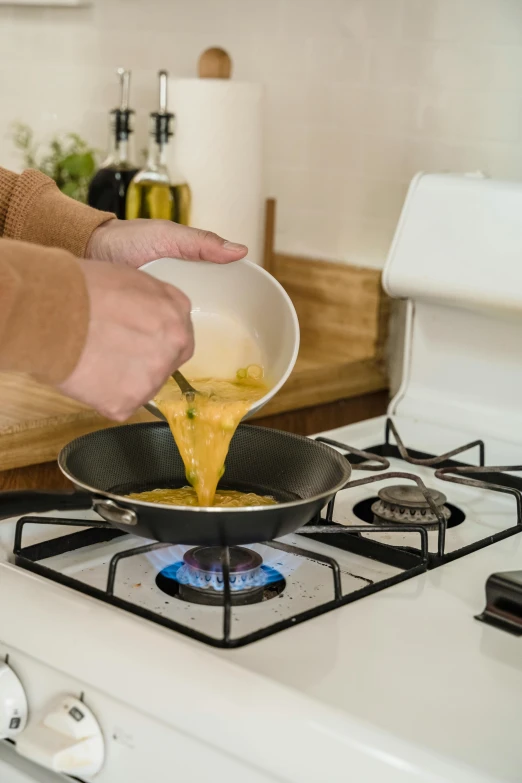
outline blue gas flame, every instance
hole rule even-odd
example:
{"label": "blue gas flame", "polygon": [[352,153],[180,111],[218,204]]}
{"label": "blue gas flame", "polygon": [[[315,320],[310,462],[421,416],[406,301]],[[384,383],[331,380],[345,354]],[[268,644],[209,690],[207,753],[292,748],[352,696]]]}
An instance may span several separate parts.
{"label": "blue gas flame", "polygon": [[[186,565],[183,560],[183,555],[192,547],[186,546],[174,546],[147,553],[147,557],[157,571],[162,573],[162,577],[171,578],[179,583],[199,588],[210,588],[217,591],[223,591],[224,583],[222,571],[209,572],[201,571]],[[263,564],[252,572],[231,574],[230,579],[230,587],[232,591],[238,592],[242,590],[266,586],[278,582],[283,578],[289,576],[300,564],[300,559],[296,557],[264,545],[257,544],[246,548],[256,551],[263,559]]]}

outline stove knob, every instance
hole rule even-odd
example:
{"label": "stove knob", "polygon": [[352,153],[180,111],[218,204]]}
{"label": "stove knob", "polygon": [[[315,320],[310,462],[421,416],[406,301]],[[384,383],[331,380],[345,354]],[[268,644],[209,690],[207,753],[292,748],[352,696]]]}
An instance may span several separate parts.
{"label": "stove knob", "polygon": [[17,742],[16,749],[23,756],[51,770],[80,777],[87,776],[95,776],[101,769],[104,759],[104,741],[100,727],[95,717],[82,701],[70,696],[59,701],[43,716],[39,722],[28,726]]}
{"label": "stove knob", "polygon": [[0,739],[10,739],[14,737],[23,730],[26,724],[28,711],[25,692],[19,679],[10,667],[3,662],[0,666]]}

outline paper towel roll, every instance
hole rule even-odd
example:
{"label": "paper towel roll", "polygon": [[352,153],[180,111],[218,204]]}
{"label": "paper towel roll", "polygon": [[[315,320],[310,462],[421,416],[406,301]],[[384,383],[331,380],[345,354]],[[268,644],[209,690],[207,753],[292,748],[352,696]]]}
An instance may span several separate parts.
{"label": "paper towel roll", "polygon": [[229,240],[246,244],[249,248],[248,259],[262,264],[263,187],[262,182],[262,85],[237,82],[221,79],[171,79],[169,87],[169,102],[175,115],[174,134],[169,165],[184,176],[192,191],[191,225],[213,231]]}

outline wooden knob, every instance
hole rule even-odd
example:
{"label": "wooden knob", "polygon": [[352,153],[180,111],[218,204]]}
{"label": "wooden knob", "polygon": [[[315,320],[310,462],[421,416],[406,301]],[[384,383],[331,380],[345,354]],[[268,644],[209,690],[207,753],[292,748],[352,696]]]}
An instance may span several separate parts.
{"label": "wooden knob", "polygon": [[225,50],[217,47],[212,47],[203,52],[199,59],[198,66],[198,74],[199,78],[203,78],[226,79],[230,78],[232,66],[231,59]]}

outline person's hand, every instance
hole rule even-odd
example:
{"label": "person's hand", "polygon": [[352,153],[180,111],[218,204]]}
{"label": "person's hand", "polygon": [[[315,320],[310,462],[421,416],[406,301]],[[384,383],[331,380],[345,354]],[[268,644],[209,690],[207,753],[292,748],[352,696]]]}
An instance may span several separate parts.
{"label": "person's hand", "polygon": [[99,226],[92,234],[86,249],[86,257],[130,266],[136,268],[155,259],[169,257],[191,260],[200,260],[223,264],[239,260],[247,254],[248,250],[246,246],[227,241],[211,232],[188,227],[165,220],[137,219],[128,221],[113,219]]}
{"label": "person's hand", "polygon": [[90,302],[90,319],[86,343],[78,364],[72,373],[59,388],[64,394],[92,407],[104,416],[119,422],[125,421],[144,403],[151,399],[161,387],[170,374],[190,358],[194,349],[194,344],[189,301],[182,292],[141,272],[96,261],[82,261]]}

